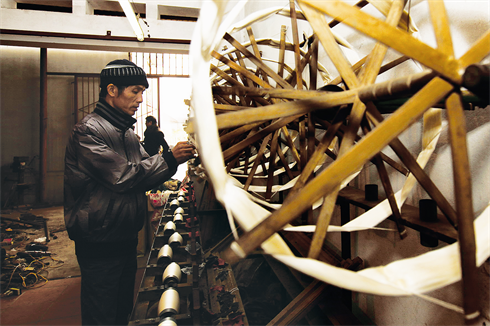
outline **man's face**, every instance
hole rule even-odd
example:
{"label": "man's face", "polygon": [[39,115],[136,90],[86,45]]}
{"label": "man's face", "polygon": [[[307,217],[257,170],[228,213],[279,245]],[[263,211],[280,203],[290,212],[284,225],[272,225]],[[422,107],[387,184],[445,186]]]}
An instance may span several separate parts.
{"label": "man's face", "polygon": [[138,109],[139,105],[143,102],[143,92],[147,89],[143,86],[139,85],[134,85],[132,86],[128,86],[121,92],[117,91],[117,96],[113,100],[113,105],[114,107],[131,116],[133,116]]}

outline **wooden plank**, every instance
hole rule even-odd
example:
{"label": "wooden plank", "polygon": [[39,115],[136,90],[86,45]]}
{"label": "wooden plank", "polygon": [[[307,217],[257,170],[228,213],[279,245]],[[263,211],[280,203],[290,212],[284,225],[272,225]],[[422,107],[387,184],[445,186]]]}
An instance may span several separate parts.
{"label": "wooden plank", "polygon": [[304,290],[285,307],[274,319],[270,321],[267,325],[291,325],[295,324],[304,317],[310,310],[316,306],[321,299],[325,289],[327,288],[327,284],[315,280]]}
{"label": "wooden plank", "polygon": [[[418,207],[416,207],[406,204],[404,204],[401,209],[402,221],[404,225],[415,230],[431,235],[438,239],[447,243],[454,243],[458,238],[458,232],[444,219],[442,215],[439,215],[438,222],[428,222],[420,220]],[[382,197],[377,201],[367,201],[365,198],[365,191],[352,187],[348,186],[339,191],[339,196],[349,201],[353,205],[367,210],[379,204],[383,199]]]}
{"label": "wooden plank", "polygon": [[[281,232],[281,235],[301,256],[306,257],[308,256],[308,251],[311,245],[311,238],[307,234],[300,232]],[[338,254],[329,249],[324,244],[322,250],[318,256],[317,260],[322,261],[334,266],[339,266],[342,259]]]}

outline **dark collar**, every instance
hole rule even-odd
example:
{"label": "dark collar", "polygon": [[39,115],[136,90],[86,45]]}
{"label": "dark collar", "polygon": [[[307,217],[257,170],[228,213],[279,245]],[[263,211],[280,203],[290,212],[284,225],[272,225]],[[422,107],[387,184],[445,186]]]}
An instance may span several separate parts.
{"label": "dark collar", "polygon": [[125,130],[138,121],[129,115],[122,112],[116,109],[110,105],[104,100],[100,99],[96,106],[94,112],[100,115],[108,121],[117,128]]}

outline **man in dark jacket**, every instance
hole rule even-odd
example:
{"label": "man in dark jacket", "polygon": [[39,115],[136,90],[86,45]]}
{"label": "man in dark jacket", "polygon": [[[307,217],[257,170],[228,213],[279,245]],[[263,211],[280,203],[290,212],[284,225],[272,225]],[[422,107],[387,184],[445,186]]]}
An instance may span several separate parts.
{"label": "man in dark jacket", "polygon": [[137,266],[136,252],[138,231],[142,228],[146,215],[147,203],[145,192],[169,179],[176,171],[178,165],[193,157],[194,147],[184,142],[179,143],[170,151],[149,157],[140,144],[131,127],[136,121],[133,117],[143,99],[142,94],[148,86],[145,71],[128,60],[117,60],[110,62],[100,73],[100,97],[95,110],[74,127],[66,149],[64,184],[64,200],[65,222],[69,236],[75,243],[75,249],[82,276],[81,299],[82,325],[127,325],[133,304],[135,278]]}
{"label": "man in dark jacket", "polygon": [[145,138],[144,139],[144,147],[147,153],[151,156],[158,154],[160,151],[160,147],[162,147],[162,152],[164,153],[168,151],[169,147],[164,137],[163,132],[159,128],[155,117],[151,116],[146,116],[146,124],[147,128],[144,133]]}

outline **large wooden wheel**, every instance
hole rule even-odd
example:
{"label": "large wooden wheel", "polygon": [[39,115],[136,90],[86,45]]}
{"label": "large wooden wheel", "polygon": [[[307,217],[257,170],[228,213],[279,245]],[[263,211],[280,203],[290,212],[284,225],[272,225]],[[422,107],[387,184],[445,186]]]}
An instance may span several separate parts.
{"label": "large wooden wheel", "polygon": [[[255,39],[253,20],[241,27],[247,31],[248,39],[239,41],[238,27],[225,33],[220,51],[211,51],[211,84],[218,132],[226,172],[234,176],[245,190],[266,201],[278,202],[274,195],[278,190],[287,189],[282,206],[241,236],[225,253],[228,260],[234,262],[253,251],[288,224],[298,224],[303,216],[308,222],[317,221],[308,257],[315,259],[319,255],[342,184],[371,161],[376,167],[401,237],[405,234],[397,201],[385,164],[389,164],[403,174],[411,173],[439,207],[451,225],[458,230],[463,275],[464,309],[467,320],[478,316],[474,220],[467,148],[462,87],[466,85],[464,75],[470,65],[477,65],[489,54],[490,32],[485,33],[461,58],[455,59],[446,10],[442,1],[428,1],[437,43],[436,49],[412,37],[404,0],[373,2],[386,19],[376,18],[360,9],[371,4],[363,0],[353,6],[337,0],[325,1],[301,0],[296,4],[291,0],[289,10],[277,12],[290,16],[293,41],[287,42],[285,26],[280,27],[280,40]],[[430,116],[432,107],[445,107],[448,117],[456,193],[456,208],[452,207],[398,137],[404,131],[425,114]],[[343,41],[332,32],[337,25],[349,26],[361,35],[377,42],[368,55],[352,66],[341,49]],[[410,58],[425,67],[425,71],[379,82],[379,74],[394,67]],[[297,26],[299,19],[308,21],[314,33],[300,40]],[[326,54],[338,73],[329,72],[318,59],[319,49]],[[403,164],[396,163],[380,151],[389,145]],[[396,59],[386,63],[385,56],[390,49],[402,54]],[[314,220],[310,210],[321,198],[323,202]],[[195,131],[195,122],[190,121],[187,129],[192,135]],[[287,65],[287,55],[293,56],[294,65]],[[391,113],[384,121],[382,113]],[[287,183],[292,180],[296,182],[289,188]]]}

